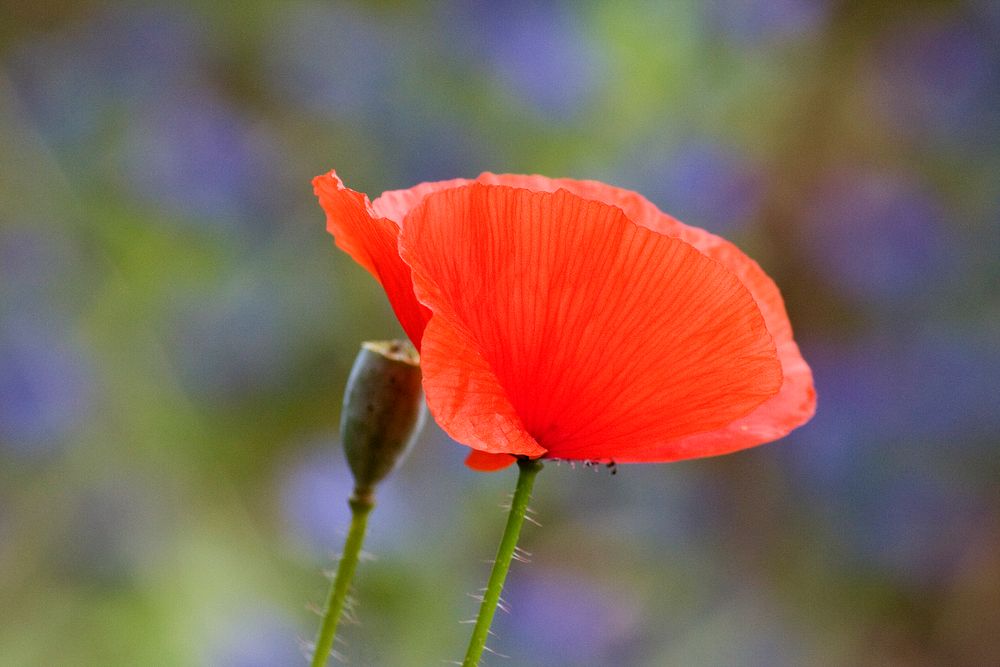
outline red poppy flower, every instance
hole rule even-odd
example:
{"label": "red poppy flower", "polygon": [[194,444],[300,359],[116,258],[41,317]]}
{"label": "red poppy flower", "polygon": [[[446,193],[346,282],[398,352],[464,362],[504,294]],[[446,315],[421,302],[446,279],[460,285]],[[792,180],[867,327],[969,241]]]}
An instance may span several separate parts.
{"label": "red poppy flower", "polygon": [[639,194],[597,182],[485,173],[476,179],[421,184],[411,189],[387,192],[375,200],[345,187],[334,171],[312,182],[338,245],[380,281],[404,330],[420,351],[425,391],[430,412],[449,435],[474,449],[466,463],[482,471],[504,467],[516,456],[608,462],[663,462],[725,453],[778,439],[813,416],[815,397],[810,369],[799,354],[778,288],[756,263],[726,240],[667,216]]}

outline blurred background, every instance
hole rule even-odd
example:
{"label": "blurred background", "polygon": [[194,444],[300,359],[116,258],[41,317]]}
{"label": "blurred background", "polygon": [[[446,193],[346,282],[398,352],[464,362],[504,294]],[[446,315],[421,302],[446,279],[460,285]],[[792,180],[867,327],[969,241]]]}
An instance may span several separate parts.
{"label": "blurred background", "polygon": [[[544,528],[527,527],[521,545],[535,555],[530,565],[515,564],[505,594],[513,613],[499,615],[488,666],[987,666],[1000,664],[1000,72],[1000,4],[993,2],[750,0],[647,2],[188,2],[129,3],[36,0],[0,4],[0,665],[267,667],[304,664],[301,647],[319,623],[306,604],[321,602],[347,526],[349,478],[336,437],[341,389],[360,341],[400,333],[378,284],[333,245],[308,181],[335,166],[350,186],[369,193],[489,170],[594,178],[641,191],[668,213],[730,238],[761,262],[781,287],[820,395],[817,418],[782,442],[720,458],[604,471],[549,465],[539,480],[534,507]],[[485,584],[515,473],[476,474],[462,467],[465,451],[430,424],[409,461],[382,489],[357,583],[359,624],[344,626],[338,650],[355,666],[439,665],[462,656],[477,603],[468,596]]]}

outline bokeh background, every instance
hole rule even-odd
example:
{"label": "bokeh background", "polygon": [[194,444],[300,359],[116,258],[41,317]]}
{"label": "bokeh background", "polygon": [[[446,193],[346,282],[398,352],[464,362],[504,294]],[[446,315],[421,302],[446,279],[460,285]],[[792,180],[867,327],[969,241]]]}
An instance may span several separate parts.
{"label": "bokeh background", "polygon": [[[779,443],[716,459],[604,471],[549,465],[539,479],[534,507],[543,528],[528,526],[522,540],[534,562],[514,566],[505,595],[513,612],[499,617],[488,666],[987,666],[1000,664],[1000,8],[996,2],[729,0],[658,2],[164,2],[139,4],[36,0],[0,4],[0,665],[267,667],[304,664],[301,648],[319,622],[306,605],[320,602],[347,525],[349,478],[336,437],[341,391],[359,342],[400,332],[377,284],[331,244],[308,181],[331,167],[367,193],[490,170],[594,178],[641,191],[667,212],[732,239],[761,262],[782,287],[803,351],[814,368],[821,407],[814,421]],[[464,450],[430,425],[410,459],[381,492],[357,586],[359,624],[345,626],[338,649],[352,665],[439,665],[462,656],[478,588],[485,583],[515,472],[481,475],[463,468]]]}

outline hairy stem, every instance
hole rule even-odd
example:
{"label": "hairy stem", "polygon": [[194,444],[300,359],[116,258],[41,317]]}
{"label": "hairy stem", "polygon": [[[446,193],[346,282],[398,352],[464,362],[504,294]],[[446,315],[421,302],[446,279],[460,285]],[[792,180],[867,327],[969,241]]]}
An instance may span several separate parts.
{"label": "hairy stem", "polygon": [[525,517],[535,478],[543,466],[540,460],[519,459],[519,474],[506,525],[497,553],[489,581],[483,598],[464,661],[462,667],[477,667],[481,658],[509,568],[516,548],[518,539]]}
{"label": "hairy stem", "polygon": [[352,513],[352,518],[342,557],[339,564],[335,578],[330,589],[323,614],[323,620],[317,636],[311,667],[324,667],[327,663],[334,641],[338,624],[346,601],[348,589],[358,563],[364,538],[368,516],[374,506],[374,499],[371,493],[360,493],[356,491],[349,501]]}

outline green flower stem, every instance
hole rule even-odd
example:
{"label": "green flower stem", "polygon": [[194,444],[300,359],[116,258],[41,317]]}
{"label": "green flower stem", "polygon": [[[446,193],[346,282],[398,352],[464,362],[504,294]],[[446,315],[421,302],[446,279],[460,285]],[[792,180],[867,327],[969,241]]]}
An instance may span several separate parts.
{"label": "green flower stem", "polygon": [[519,474],[506,525],[498,550],[463,664],[463,667],[477,667],[483,652],[505,580],[512,560],[531,496],[532,487],[536,476],[543,466],[540,460],[518,459]]}
{"label": "green flower stem", "polygon": [[369,492],[357,492],[348,500],[352,513],[352,518],[342,557],[328,595],[321,626],[317,636],[311,667],[324,667],[327,663],[334,641],[338,624],[347,596],[348,589],[358,563],[364,538],[368,516],[374,506],[374,496]]}

